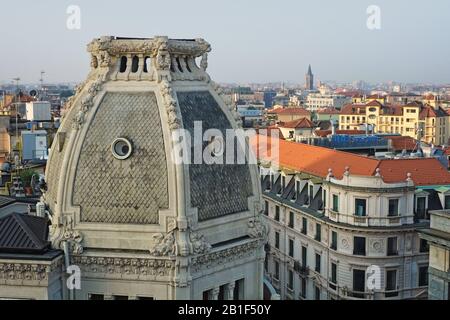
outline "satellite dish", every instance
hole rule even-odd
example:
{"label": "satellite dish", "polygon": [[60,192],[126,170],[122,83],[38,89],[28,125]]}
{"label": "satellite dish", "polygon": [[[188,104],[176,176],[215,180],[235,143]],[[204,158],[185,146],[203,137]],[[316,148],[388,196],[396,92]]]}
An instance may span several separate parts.
{"label": "satellite dish", "polygon": [[33,89],[33,91],[32,89],[29,93],[30,96],[35,97],[37,96],[37,91]]}

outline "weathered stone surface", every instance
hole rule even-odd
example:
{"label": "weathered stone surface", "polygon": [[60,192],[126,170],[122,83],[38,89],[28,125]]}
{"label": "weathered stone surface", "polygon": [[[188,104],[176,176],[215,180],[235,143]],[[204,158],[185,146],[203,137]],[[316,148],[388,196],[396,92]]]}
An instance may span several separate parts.
{"label": "weathered stone surface", "polygon": [[[210,165],[204,164],[192,164],[189,166],[191,197],[191,205],[198,208],[199,221],[202,221],[244,211],[248,209],[248,203],[247,198],[252,195],[252,189],[251,178],[248,165],[244,164],[216,164]],[[196,91],[194,92],[178,92],[177,95],[185,129],[189,131],[192,137],[194,136],[194,121],[201,121],[203,132],[209,129],[219,129],[224,137],[226,136],[226,129],[232,129],[231,125],[223,112],[211,94],[206,91]],[[202,150],[207,146],[208,142],[204,142]],[[192,156],[194,153],[194,147],[192,144]],[[225,153],[230,151],[225,148]],[[236,149],[231,152],[237,152]]]}
{"label": "weathered stone surface", "polygon": [[[77,173],[73,198],[75,204],[81,206],[81,221],[86,222],[95,222],[133,224],[153,224],[158,223],[158,209],[168,208],[168,195],[166,159],[159,114],[155,95],[151,93],[107,93],[102,101],[90,126],[83,144],[77,168]],[[116,137],[130,137],[134,149],[132,158],[122,161],[117,161],[111,152],[111,144]]]}

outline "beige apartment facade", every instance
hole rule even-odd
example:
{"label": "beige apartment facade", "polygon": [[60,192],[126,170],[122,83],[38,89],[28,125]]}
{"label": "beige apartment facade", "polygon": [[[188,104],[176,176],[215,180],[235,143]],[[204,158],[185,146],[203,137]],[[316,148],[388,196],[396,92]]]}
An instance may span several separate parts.
{"label": "beige apartment facade", "polygon": [[384,105],[375,99],[367,103],[355,103],[350,105],[346,105],[341,111],[339,119],[339,127],[341,130],[358,129],[365,125],[369,125],[376,133],[387,134],[398,134],[406,136],[432,144],[441,145],[448,144],[448,140],[450,136],[449,129],[450,116],[443,109],[438,106],[433,106],[416,102],[409,103],[405,105]]}

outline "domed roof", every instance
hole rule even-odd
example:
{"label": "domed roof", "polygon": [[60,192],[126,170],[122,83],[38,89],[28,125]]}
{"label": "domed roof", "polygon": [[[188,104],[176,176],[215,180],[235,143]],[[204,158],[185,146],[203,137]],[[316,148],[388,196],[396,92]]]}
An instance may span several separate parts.
{"label": "domed roof", "polygon": [[[112,229],[112,225],[135,225],[134,230],[156,230],[168,232],[184,215],[187,222],[198,223],[242,212],[255,212],[254,203],[260,201],[256,167],[248,164],[207,164],[203,162],[177,163],[174,158],[178,140],[173,138],[181,131],[194,136],[200,123],[202,136],[209,129],[215,129],[225,137],[228,129],[239,128],[238,115],[227,107],[214,84],[206,73],[209,44],[202,39],[188,40],[174,40],[163,37],[140,39],[102,37],[91,42],[88,47],[91,57],[91,71],[86,81],[77,88],[75,96],[70,99],[64,110],[63,119],[52,146],[46,172],[47,191],[44,197],[52,215],[56,216],[61,225],[71,229],[77,225],[91,231],[103,232]],[[86,232],[86,241],[98,245],[100,234]],[[192,144],[185,152],[195,157],[198,145]],[[239,146],[233,146],[233,150],[223,150],[234,154],[240,152]],[[203,150],[209,142],[202,142]],[[196,61],[200,56],[201,60],[199,66]],[[110,244],[114,248],[114,238]]]}

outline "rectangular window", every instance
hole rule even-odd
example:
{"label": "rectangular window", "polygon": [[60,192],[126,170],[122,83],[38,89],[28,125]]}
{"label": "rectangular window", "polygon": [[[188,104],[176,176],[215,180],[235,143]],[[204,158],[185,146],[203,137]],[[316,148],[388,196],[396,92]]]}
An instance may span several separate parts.
{"label": "rectangular window", "polygon": [[298,194],[299,195],[301,191],[300,189],[301,185],[300,186],[300,181],[296,181],[296,191],[295,189],[296,193],[296,198],[298,198]]}
{"label": "rectangular window", "polygon": [[307,247],[303,246],[302,247],[302,267],[306,267],[307,265]]}
{"label": "rectangular window", "polygon": [[333,231],[331,233],[331,249],[336,250],[337,250],[337,232]]}
{"label": "rectangular window", "polygon": [[306,298],[307,290],[306,280],[307,281],[305,278],[301,277],[301,294],[302,298]]}
{"label": "rectangular window", "polygon": [[399,199],[389,199],[389,205],[388,212],[388,216],[392,217],[393,216],[398,216],[399,214]]}
{"label": "rectangular window", "polygon": [[420,266],[419,269],[419,281],[418,285],[421,286],[427,286],[428,284],[428,266]]}
{"label": "rectangular window", "polygon": [[307,235],[307,220],[304,216],[302,219],[302,228],[301,233],[305,235]]}
{"label": "rectangular window", "polygon": [[320,300],[320,289],[319,287],[315,285],[314,287],[315,289],[315,300]]}
{"label": "rectangular window", "polygon": [[289,214],[289,220],[288,225],[290,228],[294,228],[294,212],[290,211]]}
{"label": "rectangular window", "polygon": [[315,256],[315,271],[319,273],[321,272],[321,255],[316,253]]}
{"label": "rectangular window", "polygon": [[280,249],[280,236],[279,232],[275,232],[275,247],[278,249]]}
{"label": "rectangular window", "polygon": [[265,201],[264,213],[267,217],[269,213],[269,205],[268,201]]}
{"label": "rectangular window", "polygon": [[333,205],[332,209],[333,211],[338,213],[339,211],[339,196],[334,194],[333,195]]}
{"label": "rectangular window", "polygon": [[317,241],[321,241],[321,225],[317,223],[316,224],[316,231],[315,240]]}
{"label": "rectangular window", "polygon": [[278,280],[279,280],[280,276],[279,278],[280,272],[280,266],[278,261],[275,261],[274,264],[274,278]]}
{"label": "rectangular window", "polygon": [[104,300],[104,295],[100,294],[89,294],[89,300]]}
{"label": "rectangular window", "polygon": [[311,204],[314,198],[313,194],[315,193],[313,192],[314,190],[313,186],[310,186],[309,189],[309,204]]}
{"label": "rectangular window", "polygon": [[219,300],[225,300],[225,295],[227,290],[227,286],[225,285],[223,285],[219,287],[218,301]]}
{"label": "rectangular window", "polygon": [[358,216],[366,216],[366,199],[355,199],[355,215]]}
{"label": "rectangular window", "polygon": [[365,256],[366,254],[366,238],[362,237],[354,237],[354,250],[353,254],[356,255]]}
{"label": "rectangular window", "polygon": [[450,196],[445,196],[445,209],[450,209]]}
{"label": "rectangular window", "polygon": [[389,256],[393,256],[398,255],[397,242],[397,237],[390,237],[388,238],[387,247],[387,255]]}
{"label": "rectangular window", "polygon": [[128,296],[118,295],[114,295],[113,298],[113,300],[128,300]]}
{"label": "rectangular window", "polygon": [[423,239],[420,239],[420,245],[419,249],[421,253],[429,252],[429,245],[427,241]]}
{"label": "rectangular window", "polygon": [[244,298],[244,279],[241,279],[237,281],[236,280],[233,295],[233,299],[236,300],[243,300]]}
{"label": "rectangular window", "polygon": [[392,291],[390,292],[386,292],[385,295],[387,297],[393,297],[398,296],[398,291],[394,291],[397,290],[397,271],[395,270],[388,270],[386,273],[386,286],[385,290],[388,291]]}
{"label": "rectangular window", "polygon": [[290,257],[294,257],[294,241],[293,239],[289,239],[289,255]]}
{"label": "rectangular window", "polygon": [[417,200],[416,215],[416,219],[421,219],[425,218],[426,212],[426,197],[418,197]]}
{"label": "rectangular window", "polygon": [[365,272],[364,270],[360,270],[354,269],[353,272],[353,296],[359,298],[364,298],[365,286]]}
{"label": "rectangular window", "polygon": [[208,291],[204,291],[202,295],[203,297],[202,299],[206,301],[206,300],[210,300],[211,290],[206,290]]}
{"label": "rectangular window", "polygon": [[331,277],[330,282],[331,280],[330,287],[334,290],[336,290],[337,278],[337,265],[335,263],[331,263]]}
{"label": "rectangular window", "polygon": [[288,270],[288,285],[287,285],[290,290],[293,290],[294,274],[292,270]]}
{"label": "rectangular window", "polygon": [[274,218],[276,221],[280,221],[280,208],[281,207],[277,206],[275,208],[275,216]]}

